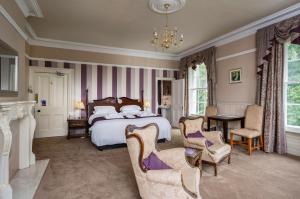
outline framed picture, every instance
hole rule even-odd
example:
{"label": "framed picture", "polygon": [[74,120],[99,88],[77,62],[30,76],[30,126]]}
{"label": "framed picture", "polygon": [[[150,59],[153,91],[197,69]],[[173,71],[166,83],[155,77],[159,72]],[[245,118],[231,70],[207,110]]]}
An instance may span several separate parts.
{"label": "framed picture", "polygon": [[230,83],[240,83],[241,81],[241,68],[237,69],[230,70]]}

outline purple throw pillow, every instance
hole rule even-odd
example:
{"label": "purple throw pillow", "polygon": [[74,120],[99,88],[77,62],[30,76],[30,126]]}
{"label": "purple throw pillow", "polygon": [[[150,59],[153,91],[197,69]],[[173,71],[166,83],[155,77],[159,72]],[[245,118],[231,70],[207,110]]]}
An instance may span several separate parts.
{"label": "purple throw pillow", "polygon": [[152,152],[151,152],[149,156],[143,160],[143,165],[144,165],[146,169],[151,170],[158,170],[169,169],[173,169],[157,157],[157,155]]}
{"label": "purple throw pillow", "polygon": [[206,140],[206,143],[208,147],[212,146],[214,143],[209,140]]}
{"label": "purple throw pillow", "polygon": [[[205,136],[199,131],[194,132],[196,133],[191,133],[186,136],[189,138],[205,138]],[[213,145],[214,143],[207,139],[206,142],[207,146],[209,147]]]}
{"label": "purple throw pillow", "polygon": [[194,132],[196,133],[190,133],[186,136],[189,138],[204,138],[204,135],[199,131]]}

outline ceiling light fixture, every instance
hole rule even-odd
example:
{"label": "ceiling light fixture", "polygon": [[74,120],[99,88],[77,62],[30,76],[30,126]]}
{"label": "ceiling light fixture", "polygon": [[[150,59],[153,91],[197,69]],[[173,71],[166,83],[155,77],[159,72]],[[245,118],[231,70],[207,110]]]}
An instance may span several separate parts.
{"label": "ceiling light fixture", "polygon": [[[184,6],[185,2],[186,1],[180,0],[182,1],[175,1],[165,0],[160,2],[159,1],[160,5],[155,7],[152,3],[154,2],[150,0],[150,8],[156,12],[162,13],[162,5],[164,6],[163,7],[166,19],[166,23],[164,27],[161,31],[154,31],[153,34],[153,39],[152,37],[151,43],[156,47],[162,48],[163,52],[165,50],[171,49],[169,48],[180,46],[183,42],[183,34],[179,32],[177,27],[169,27],[168,14],[176,11],[180,9]],[[158,1],[156,0],[156,5]],[[158,12],[158,8],[159,6],[159,11]]]}

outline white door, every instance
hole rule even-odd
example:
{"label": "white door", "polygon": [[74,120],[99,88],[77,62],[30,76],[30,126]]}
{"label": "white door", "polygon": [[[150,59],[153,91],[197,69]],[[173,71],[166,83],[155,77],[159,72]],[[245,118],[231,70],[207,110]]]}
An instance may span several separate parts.
{"label": "white door", "polygon": [[179,120],[183,115],[184,117],[184,79],[179,79],[181,80],[173,80],[172,83],[172,126],[175,127],[179,127]]}
{"label": "white door", "polygon": [[35,72],[33,75],[33,91],[35,95],[37,102],[35,109],[35,113],[37,124],[36,132],[34,137],[42,137],[63,136],[67,134],[67,115],[68,107],[67,109],[68,95],[68,76],[66,75],[47,72]]}

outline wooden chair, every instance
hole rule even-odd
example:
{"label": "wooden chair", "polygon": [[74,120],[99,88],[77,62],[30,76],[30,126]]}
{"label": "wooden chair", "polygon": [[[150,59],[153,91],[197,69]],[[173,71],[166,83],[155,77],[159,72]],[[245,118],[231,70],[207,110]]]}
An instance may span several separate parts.
{"label": "wooden chair", "polygon": [[[230,142],[232,149],[235,144],[238,144],[247,147],[249,155],[251,155],[252,151],[255,150],[259,149],[263,149],[262,125],[263,119],[263,108],[262,106],[254,105],[249,105],[247,108],[246,112],[245,121],[245,128],[231,130],[230,135]],[[240,138],[243,138],[239,141],[234,141],[234,135],[242,137]],[[256,144],[252,141],[256,138],[259,138],[259,142],[260,143]],[[245,142],[243,139],[244,137],[246,140]]]}
{"label": "wooden chair", "polygon": [[211,121],[210,126],[211,129],[208,129],[207,118],[209,116],[213,116],[217,115],[218,111],[216,106],[207,106],[205,112],[203,127],[206,131],[210,131],[212,129],[216,130],[217,126],[217,125],[216,121]]}

